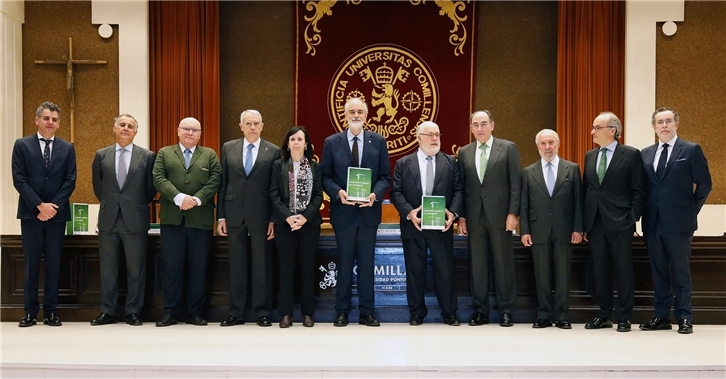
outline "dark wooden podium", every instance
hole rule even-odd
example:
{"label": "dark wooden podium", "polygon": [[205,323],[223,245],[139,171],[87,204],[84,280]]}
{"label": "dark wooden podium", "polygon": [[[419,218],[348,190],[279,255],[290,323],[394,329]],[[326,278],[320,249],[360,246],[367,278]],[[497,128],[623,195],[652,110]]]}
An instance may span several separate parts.
{"label": "dark wooden podium", "polygon": [[[77,321],[88,322],[100,313],[100,287],[97,236],[66,236],[62,259],[58,313],[63,321]],[[691,262],[694,289],[693,294],[694,322],[698,324],[726,324],[726,237],[695,237]],[[405,293],[405,271],[401,240],[397,234],[379,234],[376,249],[376,312],[382,322],[407,322],[409,317]],[[6,235],[1,237],[1,265],[2,271],[0,315],[1,321],[18,321],[23,315],[23,258],[20,235]],[[208,291],[206,317],[211,321],[220,321],[227,316],[229,277],[227,242],[224,237],[214,237],[210,258],[208,276]],[[334,318],[336,243],[329,230],[319,241],[316,269],[316,321],[328,322]],[[585,323],[595,316],[597,307],[590,294],[592,290],[592,269],[589,259],[590,252],[587,243],[575,247],[573,255],[570,321],[574,323]],[[537,302],[532,257],[529,249],[522,246],[515,236],[514,248],[518,294],[514,319],[515,323],[532,323],[536,318]],[[636,237],[634,243],[635,289],[635,306],[633,323],[645,322],[653,316],[652,299],[653,290],[648,257],[642,238]],[[146,321],[155,321],[163,316],[163,302],[161,294],[161,256],[158,236],[149,236],[146,304],[142,315]],[[467,321],[473,311],[469,292],[469,258],[466,238],[455,237],[455,267],[460,319]],[[433,281],[429,279],[427,290],[428,322],[441,321],[433,289]],[[125,273],[119,275],[121,289],[118,316],[123,317]],[[496,321],[499,317],[494,296],[491,292],[492,305],[491,320]],[[275,276],[279,271],[275,253]],[[354,320],[358,317],[355,309],[350,316]],[[299,310],[295,310],[295,320],[300,318]],[[272,319],[277,320],[277,313],[273,311]],[[41,297],[43,287],[41,270]],[[248,320],[254,319],[250,313]]]}

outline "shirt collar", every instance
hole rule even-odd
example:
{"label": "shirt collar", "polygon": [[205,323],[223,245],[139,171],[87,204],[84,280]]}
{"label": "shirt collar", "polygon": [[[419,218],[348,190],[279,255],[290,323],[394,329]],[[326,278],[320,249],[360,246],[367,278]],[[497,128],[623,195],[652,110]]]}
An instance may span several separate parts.
{"label": "shirt collar", "polygon": [[[356,137],[350,130],[351,129],[346,129],[346,131],[347,141],[351,141],[354,137]],[[361,133],[358,134],[357,138],[358,136],[359,141],[362,141],[363,139],[364,134],[365,130],[362,130]]]}
{"label": "shirt collar", "polygon": [[[669,146],[670,147],[672,148],[676,142],[678,138],[676,134],[672,139],[667,142]],[[664,143],[659,140],[658,143],[658,148],[661,149]]]}
{"label": "shirt collar", "polygon": [[[488,148],[491,152],[491,150],[493,143],[493,136],[490,135],[489,139],[487,141],[486,140],[484,144],[487,145]],[[477,149],[481,148],[482,143],[480,143],[477,139]]]}
{"label": "shirt collar", "polygon": [[[37,136],[39,140],[41,139],[45,139],[45,137],[44,137],[38,132],[37,131]],[[55,137],[54,135],[48,140],[53,141],[54,141]]]}
{"label": "shirt collar", "polygon": [[[551,162],[554,167],[558,167],[559,163],[559,159],[560,160],[558,155],[555,155],[555,156]],[[543,169],[546,169],[546,166],[548,162],[543,158],[541,158],[540,161],[541,164]]]}
{"label": "shirt collar", "polygon": [[[180,143],[179,142],[179,146],[183,154],[187,148],[183,145]],[[197,145],[194,146],[188,149],[190,150],[193,155],[195,151]]]}

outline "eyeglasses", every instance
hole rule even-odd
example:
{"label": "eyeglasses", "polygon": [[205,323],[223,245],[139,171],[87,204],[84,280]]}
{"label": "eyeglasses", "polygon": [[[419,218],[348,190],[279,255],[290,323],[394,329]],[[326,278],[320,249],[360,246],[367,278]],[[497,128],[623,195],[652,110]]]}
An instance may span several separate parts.
{"label": "eyeglasses", "polygon": [[186,127],[179,127],[179,129],[186,133],[196,133],[201,132],[201,129],[190,128]]}
{"label": "eyeglasses", "polygon": [[608,128],[613,128],[613,126],[592,126],[592,130],[596,131],[600,131],[601,129]]}
{"label": "eyeglasses", "polygon": [[430,138],[435,138],[433,137],[440,138],[442,134],[440,133],[433,133],[423,134],[423,133],[419,135],[422,136],[426,136]]}

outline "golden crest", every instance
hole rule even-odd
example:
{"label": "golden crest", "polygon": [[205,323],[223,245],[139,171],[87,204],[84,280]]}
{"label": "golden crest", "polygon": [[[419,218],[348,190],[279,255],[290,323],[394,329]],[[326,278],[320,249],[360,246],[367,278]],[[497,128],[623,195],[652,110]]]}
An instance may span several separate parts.
{"label": "golden crest", "polygon": [[389,155],[395,155],[403,153],[416,145],[416,126],[425,121],[434,121],[438,112],[439,96],[438,85],[432,72],[424,60],[413,52],[400,46],[387,44],[370,45],[355,53],[343,62],[335,74],[328,91],[329,113],[334,126],[340,132],[347,128],[344,110],[345,101],[355,97],[363,99],[369,106],[365,129],[381,134],[387,141]]}

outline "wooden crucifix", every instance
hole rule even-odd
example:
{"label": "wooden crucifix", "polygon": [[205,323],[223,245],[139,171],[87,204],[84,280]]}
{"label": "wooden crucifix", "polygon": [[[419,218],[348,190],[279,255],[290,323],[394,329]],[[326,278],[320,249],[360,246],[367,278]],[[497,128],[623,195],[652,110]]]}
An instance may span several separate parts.
{"label": "wooden crucifix", "polygon": [[74,123],[74,91],[73,64],[107,64],[107,60],[85,60],[73,59],[73,47],[72,38],[69,37],[69,54],[67,60],[64,55],[62,60],[35,60],[35,64],[63,64],[67,66],[66,79],[67,90],[70,100],[70,129],[71,133],[70,142],[74,144],[74,134],[75,130]]}

